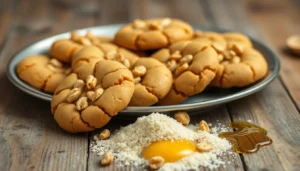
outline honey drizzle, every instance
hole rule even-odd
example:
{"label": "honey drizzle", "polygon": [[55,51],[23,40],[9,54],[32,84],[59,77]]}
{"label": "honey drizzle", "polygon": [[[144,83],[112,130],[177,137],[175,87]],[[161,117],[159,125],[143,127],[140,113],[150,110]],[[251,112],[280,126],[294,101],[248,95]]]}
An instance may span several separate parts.
{"label": "honey drizzle", "polygon": [[218,135],[219,137],[224,138],[231,142],[233,147],[232,148],[234,152],[245,154],[254,153],[258,151],[262,146],[266,146],[272,144],[272,140],[271,138],[267,136],[267,132],[265,129],[251,123],[247,122],[238,121],[229,124],[229,127],[235,129],[235,132],[223,132]]}

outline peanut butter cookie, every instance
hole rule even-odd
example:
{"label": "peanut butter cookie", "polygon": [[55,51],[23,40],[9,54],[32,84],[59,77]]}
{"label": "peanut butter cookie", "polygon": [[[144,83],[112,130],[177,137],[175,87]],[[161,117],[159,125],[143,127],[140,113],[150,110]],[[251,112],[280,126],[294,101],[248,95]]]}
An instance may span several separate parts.
{"label": "peanut butter cookie", "polygon": [[132,71],[135,81],[135,88],[133,96],[128,106],[149,106],[157,103],[160,99],[164,98],[169,91],[172,85],[173,80],[172,78],[172,74],[168,68],[164,64],[153,58],[141,58],[137,60],[132,69]]}
{"label": "peanut butter cookie", "polygon": [[107,37],[96,36],[89,32],[84,36],[79,35],[77,32],[71,32],[71,34],[70,39],[66,39],[58,40],[52,44],[52,47],[51,47],[49,52],[51,56],[60,60],[64,62],[71,62],[73,55],[77,52],[84,46],[97,45],[103,43],[107,43],[112,42],[112,39]]}
{"label": "peanut butter cookie", "polygon": [[49,51],[49,54],[53,57],[61,61],[66,62],[71,62],[71,60],[74,54],[82,48],[82,45],[79,44],[71,40],[67,39],[61,39],[63,40],[59,40],[53,43]]}
{"label": "peanut butter cookie", "polygon": [[47,56],[42,55],[39,55],[35,56],[30,56],[25,58],[18,64],[17,69],[18,76],[24,81],[29,84],[38,89],[42,90],[46,92],[53,93],[56,88],[61,81],[65,78],[69,71],[63,64],[56,59],[54,58],[50,58]]}
{"label": "peanut butter cookie", "polygon": [[172,87],[168,94],[158,103],[161,105],[170,105],[180,103],[184,101],[188,96],[194,95],[203,91],[215,77],[217,69],[219,62],[218,55],[215,49],[210,46],[210,42],[193,40],[194,41],[186,41],[178,42],[173,44],[167,49],[162,49],[151,56],[166,64],[167,67],[172,71],[173,75],[174,82]]}
{"label": "peanut butter cookie", "polygon": [[123,47],[133,50],[146,50],[157,49],[161,48],[166,47],[170,44],[178,41],[191,39],[193,35],[193,31],[192,27],[188,24],[180,20],[167,18],[162,19],[140,20],[138,19],[128,25],[127,25],[120,29],[115,36],[115,43]]}
{"label": "peanut butter cookie", "polygon": [[237,87],[243,87],[255,82],[265,76],[267,72],[268,68],[267,63],[265,59],[261,53],[254,49],[250,47],[246,47],[235,43],[231,45],[233,47],[227,51],[229,51],[228,56],[222,57],[220,59],[220,64],[217,70],[217,74],[215,78],[211,83],[212,86],[220,87],[224,88]]}
{"label": "peanut butter cookie", "polygon": [[72,66],[73,72],[79,74],[79,76],[85,79],[90,75],[93,74],[94,67],[96,63],[104,59],[112,60],[120,62],[128,68],[132,68],[131,67],[136,61],[139,57],[135,54],[123,48],[119,48],[118,46],[108,43],[102,43],[98,45],[85,46],[75,54],[74,55],[72,62]]}
{"label": "peanut butter cookie", "polygon": [[244,47],[253,47],[251,40],[245,35],[240,33],[232,32],[227,32],[229,33],[224,33],[222,34],[223,36],[227,42],[228,49],[229,48],[231,48],[233,44],[237,44]]}
{"label": "peanut butter cookie", "polygon": [[223,35],[215,32],[206,32],[196,31],[194,35],[193,40],[202,41],[200,42],[208,44],[210,45],[219,53],[221,53],[226,50],[227,46],[227,42]]}
{"label": "peanut butter cookie", "polygon": [[87,132],[103,126],[108,123],[113,116],[117,115],[117,113],[125,108],[129,103],[134,91],[134,83],[132,74],[130,70],[119,62],[108,60],[101,60],[96,63],[92,74],[85,78],[75,73],[73,73],[63,80],[63,81],[57,88],[54,94],[51,104],[52,112],[56,121],[60,127],[69,132],[75,133],[76,132]]}

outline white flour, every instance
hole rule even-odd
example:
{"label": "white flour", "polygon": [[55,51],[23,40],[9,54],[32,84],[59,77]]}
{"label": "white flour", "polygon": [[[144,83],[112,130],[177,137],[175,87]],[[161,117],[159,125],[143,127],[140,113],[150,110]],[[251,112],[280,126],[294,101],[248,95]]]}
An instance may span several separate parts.
{"label": "white flour", "polygon": [[92,151],[101,155],[107,151],[112,152],[115,157],[116,164],[121,167],[125,165],[133,165],[144,169],[148,162],[141,157],[142,150],[154,141],[165,140],[172,140],[181,139],[190,140],[196,142],[205,142],[211,145],[213,149],[212,151],[205,153],[195,153],[176,162],[172,163],[165,163],[163,167],[159,170],[179,170],[196,169],[202,166],[207,167],[211,169],[216,168],[226,163],[219,157],[228,150],[231,149],[231,145],[227,140],[219,138],[216,134],[211,134],[198,130],[198,126],[191,125],[186,127],[174,119],[163,114],[153,113],[150,115],[138,118],[136,122],[125,127],[123,127],[113,133],[109,139],[105,140],[99,140],[97,136],[94,137],[95,142],[91,147]]}

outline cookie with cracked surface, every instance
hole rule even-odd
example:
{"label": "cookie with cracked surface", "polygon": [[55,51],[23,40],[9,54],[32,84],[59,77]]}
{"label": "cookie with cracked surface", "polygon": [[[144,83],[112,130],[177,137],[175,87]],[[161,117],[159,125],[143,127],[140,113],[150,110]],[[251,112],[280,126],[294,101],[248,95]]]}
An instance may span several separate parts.
{"label": "cookie with cracked surface", "polygon": [[219,53],[221,53],[226,50],[227,46],[227,42],[223,35],[215,32],[209,32],[195,31],[195,33],[193,39],[193,40],[202,41],[200,42],[208,44],[210,45]]}
{"label": "cookie with cracked surface", "polygon": [[153,58],[139,58],[136,62],[131,70],[133,74],[135,81],[135,88],[133,96],[128,106],[149,106],[157,103],[160,99],[164,98],[169,91],[172,85],[173,80],[172,78],[172,74],[168,68],[164,64]]}
{"label": "cookie with cracked surface", "polygon": [[71,40],[67,39],[61,39],[63,40],[58,40],[53,43],[49,51],[49,53],[52,57],[64,62],[68,62],[67,63],[71,62],[71,60],[74,54],[82,48],[82,45],[79,44]]}
{"label": "cookie with cracked surface", "polygon": [[133,50],[146,50],[157,49],[161,48],[166,47],[170,44],[178,41],[191,39],[193,35],[193,30],[191,26],[183,21],[176,19],[165,18],[161,19],[140,20],[138,19],[131,23],[121,28],[116,34],[114,39],[115,43],[123,47]]}
{"label": "cookie with cracked surface", "polygon": [[51,56],[64,62],[71,62],[73,55],[81,49],[81,48],[85,46],[96,45],[103,43],[108,43],[112,42],[112,39],[107,37],[96,36],[90,32],[87,32],[85,36],[82,36],[76,32],[71,32],[70,35],[70,39],[63,39],[55,41],[52,45],[49,52]]}
{"label": "cookie with cracked surface", "polygon": [[223,57],[219,66],[217,72],[215,79],[211,83],[212,86],[225,88],[236,87],[241,87],[246,86],[257,81],[265,76],[267,72],[268,68],[267,63],[265,59],[261,53],[253,48],[249,47],[243,47],[243,45],[233,44],[229,57]]}
{"label": "cookie with cracked surface", "polygon": [[113,39],[109,37],[101,36],[97,36],[92,33],[93,32],[88,31],[85,35],[85,36],[80,35],[80,34],[75,31],[71,32],[71,34],[70,40],[71,40],[75,42],[82,45],[95,45],[103,43],[112,43],[113,41]]}
{"label": "cookie with cracked surface", "polygon": [[228,49],[229,48],[231,48],[233,44],[237,44],[241,46],[246,48],[247,47],[253,47],[253,45],[250,39],[245,35],[240,33],[232,32],[227,32],[222,34],[225,39],[227,42]]}
{"label": "cookie with cracked surface", "polygon": [[113,44],[107,43],[101,43],[103,44],[87,46],[84,47],[75,54],[72,60],[71,64],[73,72],[78,74],[81,78],[86,79],[87,77],[88,76],[93,74],[95,64],[104,59],[117,61],[121,63],[127,67],[127,68],[131,68],[131,67],[139,57],[135,54],[123,48],[121,48]]}
{"label": "cookie with cracked surface", "polygon": [[218,54],[215,49],[211,46],[209,42],[199,41],[194,40],[192,41],[186,41],[178,42],[173,44],[168,48],[162,49],[150,56],[166,64],[167,67],[172,71],[173,75],[174,82],[172,87],[168,94],[161,100],[159,102],[160,105],[170,105],[180,103],[187,99],[187,97],[200,93],[205,89],[214,78],[216,74],[217,68],[219,64]]}
{"label": "cookie with cracked surface", "polygon": [[117,113],[125,108],[129,103],[134,91],[134,85],[132,73],[127,67],[118,62],[104,59],[96,63],[94,69],[93,74],[85,78],[75,73],[72,73],[61,82],[55,91],[51,104],[51,108],[54,118],[60,127],[67,131],[72,133],[81,132],[87,132],[103,126],[107,124],[113,116],[117,115]]}
{"label": "cookie with cracked surface", "polygon": [[47,56],[41,55],[38,55],[34,56],[30,56],[25,58],[18,64],[17,69],[18,76],[24,81],[29,84],[36,88],[49,93],[53,93],[56,88],[61,81],[65,78],[68,73],[69,72],[68,67],[65,66],[55,58],[50,58]]}

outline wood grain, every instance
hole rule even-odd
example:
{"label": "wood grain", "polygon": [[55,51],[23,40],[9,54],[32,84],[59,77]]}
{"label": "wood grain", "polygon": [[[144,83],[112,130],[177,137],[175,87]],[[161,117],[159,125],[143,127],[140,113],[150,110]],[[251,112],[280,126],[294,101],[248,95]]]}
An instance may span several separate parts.
{"label": "wood grain", "polygon": [[[12,55],[26,45],[49,36],[76,29],[98,25],[129,22],[136,18],[171,17],[182,19],[192,24],[225,28],[243,32],[257,38],[271,47],[277,52],[281,61],[281,76],[263,90],[246,98],[232,102],[209,111],[201,113],[192,111],[192,123],[197,123],[201,120],[206,120],[214,125],[223,124],[239,120],[245,121],[250,120],[254,123],[260,125],[269,131],[269,135],[274,141],[272,146],[265,147],[256,154],[250,155],[227,155],[224,160],[234,161],[216,170],[299,170],[300,148],[300,105],[299,58],[287,51],[285,47],[285,40],[289,35],[299,33],[300,19],[299,7],[300,3],[295,0],[267,0],[261,1],[257,0],[247,1],[229,0],[225,1],[213,0],[170,0],[166,1],[156,0],[151,1],[145,0],[84,0],[2,0],[0,7],[0,90],[0,170],[129,170],[135,170],[131,167],[117,168],[115,164],[103,168],[98,164],[101,157],[91,153],[89,146],[93,142],[92,137],[98,134],[102,129],[97,130],[91,133],[79,134],[68,134],[58,127],[50,112],[49,103],[25,94],[13,86],[5,76],[5,71],[8,61]],[[125,126],[134,122],[135,118],[124,119],[117,117],[105,127],[113,131],[121,126]],[[207,170],[205,167],[200,170]]]}
{"label": "wood grain", "polygon": [[[299,3],[292,3],[292,1],[288,1],[291,3],[286,3],[286,1],[276,0],[274,1],[270,0],[261,2],[259,1],[250,1],[252,2],[245,1],[245,7],[253,20],[263,29],[264,33],[272,44],[271,44],[279,55],[281,63],[281,68],[280,77],[283,81],[283,82],[297,106],[298,110],[300,110],[300,67],[299,69],[300,62],[299,57],[289,51],[286,46],[286,39],[290,36],[294,34],[300,34],[300,29],[299,31],[300,24],[299,22],[300,18],[299,7],[300,7]],[[277,22],[280,21],[280,24]]]}
{"label": "wood grain", "polygon": [[[56,124],[50,111],[50,103],[43,101],[23,93],[11,84],[6,77],[4,70],[7,63],[11,56],[18,50],[32,42],[58,32],[78,27],[74,23],[70,18],[63,22],[63,28],[55,25],[53,21],[60,22],[62,18],[56,17],[51,14],[55,8],[51,8],[48,1],[35,1],[33,6],[25,0],[17,2],[18,5],[14,13],[15,19],[11,26],[12,31],[10,31],[1,52],[0,92],[1,96],[0,103],[0,131],[1,129],[0,140],[1,145],[0,148],[0,170],[86,170],[87,163],[88,133],[82,134],[72,135],[63,131]],[[85,21],[78,20],[81,24],[85,24]],[[55,15],[64,15],[57,11]],[[0,34],[5,36],[5,33]]]}
{"label": "wood grain", "polygon": [[[243,155],[243,160],[246,170],[265,170],[263,169],[272,170],[297,170],[299,158],[298,154],[300,141],[299,140],[299,114],[284,88],[278,79],[277,80],[260,92],[248,97],[228,104],[230,114],[234,122],[235,121],[240,120],[244,121],[251,120],[256,124],[261,126],[269,130],[269,135],[274,141],[273,146],[264,148],[256,154],[250,155]],[[223,23],[229,22],[232,30],[241,29],[241,31],[249,34],[264,42],[268,43],[268,40],[264,37],[260,31],[246,15],[245,11],[240,11],[240,9],[244,9],[242,4],[236,1],[231,1],[230,0],[222,4],[212,2],[211,7],[219,12],[223,9],[232,9],[228,12],[218,14],[227,20]],[[289,125],[288,129],[283,125]],[[233,17],[238,13],[238,17]],[[222,20],[220,25],[222,25]]]}

